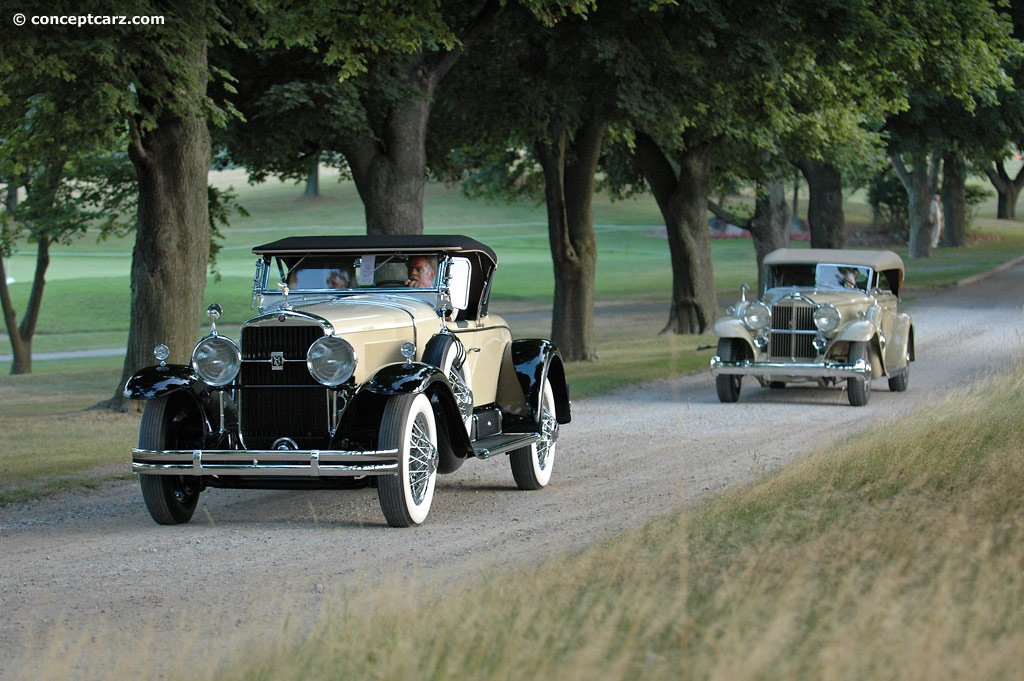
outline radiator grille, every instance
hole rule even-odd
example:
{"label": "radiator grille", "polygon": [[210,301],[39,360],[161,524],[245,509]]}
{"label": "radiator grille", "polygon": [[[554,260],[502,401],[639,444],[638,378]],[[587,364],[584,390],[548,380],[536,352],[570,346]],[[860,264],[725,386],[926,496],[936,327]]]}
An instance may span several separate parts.
{"label": "radiator grille", "polygon": [[[311,343],[324,334],[320,325],[290,326],[243,327],[241,338],[242,363],[239,408],[242,433],[248,448],[267,449],[280,437],[292,438],[301,449],[326,448],[329,435],[328,391],[309,374],[305,361],[307,350]],[[274,370],[271,361],[272,353],[283,353],[283,369]]]}
{"label": "radiator grille", "polygon": [[818,354],[812,343],[817,332],[814,322],[814,308],[810,305],[787,302],[772,306],[772,320],[769,347],[769,355],[771,359],[782,360],[814,360]]}

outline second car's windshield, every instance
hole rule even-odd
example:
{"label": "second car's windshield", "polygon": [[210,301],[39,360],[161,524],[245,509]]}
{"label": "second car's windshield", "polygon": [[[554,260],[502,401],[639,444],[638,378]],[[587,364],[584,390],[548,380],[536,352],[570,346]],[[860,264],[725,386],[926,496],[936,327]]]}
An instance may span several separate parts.
{"label": "second car's windshield", "polygon": [[863,291],[867,291],[870,283],[871,267],[835,264],[818,264],[816,270],[816,287],[821,288],[850,289],[857,289]]}

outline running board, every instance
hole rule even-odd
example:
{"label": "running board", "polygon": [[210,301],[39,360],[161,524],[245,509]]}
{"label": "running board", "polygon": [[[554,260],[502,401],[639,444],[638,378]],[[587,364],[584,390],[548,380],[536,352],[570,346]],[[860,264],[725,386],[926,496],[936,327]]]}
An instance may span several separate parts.
{"label": "running board", "polygon": [[516,433],[491,436],[473,442],[474,453],[477,458],[484,459],[500,454],[505,454],[511,451],[534,444],[540,441],[541,437],[539,433]]}

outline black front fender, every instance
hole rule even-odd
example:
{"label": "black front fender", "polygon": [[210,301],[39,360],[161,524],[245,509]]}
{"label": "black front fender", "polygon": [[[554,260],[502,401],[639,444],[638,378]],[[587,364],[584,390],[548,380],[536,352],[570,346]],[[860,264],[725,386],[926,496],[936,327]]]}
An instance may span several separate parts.
{"label": "black front fender", "polygon": [[124,397],[131,399],[149,400],[176,392],[186,390],[198,396],[205,392],[207,387],[189,365],[161,365],[147,367],[138,371],[127,380],[123,390]]}
{"label": "black front fender", "polygon": [[408,362],[387,365],[378,370],[364,385],[363,389],[379,395],[414,394],[424,392],[432,384],[439,380],[447,382],[439,368],[428,364]]}
{"label": "black front fender", "polygon": [[360,388],[343,416],[337,432],[343,437],[360,434],[375,436],[387,398],[398,395],[425,393],[431,399],[440,432],[440,459],[438,471],[442,473],[452,472],[458,468],[462,460],[472,455],[473,450],[449,382],[439,368],[428,364],[408,362],[383,366]]}

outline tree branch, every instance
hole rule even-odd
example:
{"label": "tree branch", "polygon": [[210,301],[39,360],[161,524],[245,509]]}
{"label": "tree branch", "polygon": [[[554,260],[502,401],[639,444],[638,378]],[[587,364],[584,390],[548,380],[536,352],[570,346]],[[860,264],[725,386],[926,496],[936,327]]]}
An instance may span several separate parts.
{"label": "tree branch", "polygon": [[497,0],[488,0],[474,19],[458,38],[460,43],[454,48],[443,53],[433,70],[433,79],[435,85],[447,74],[457,61],[464,51],[467,45],[471,44],[490,24],[501,10],[502,4]]}
{"label": "tree branch", "polygon": [[716,217],[730,224],[749,230],[749,225],[752,218],[740,218],[726,209],[715,201],[708,199],[707,204],[707,208]]}
{"label": "tree branch", "polygon": [[908,193],[912,191],[913,187],[912,187],[910,175],[901,157],[897,155],[890,155],[890,160],[899,179]]}

